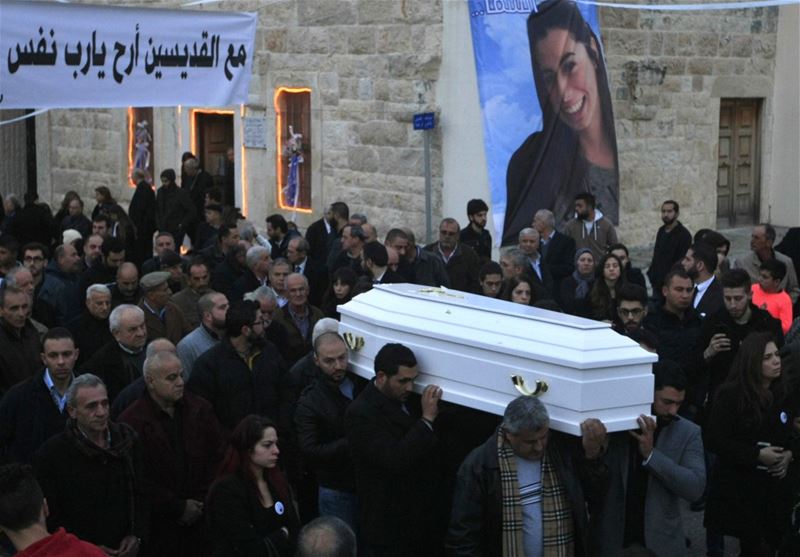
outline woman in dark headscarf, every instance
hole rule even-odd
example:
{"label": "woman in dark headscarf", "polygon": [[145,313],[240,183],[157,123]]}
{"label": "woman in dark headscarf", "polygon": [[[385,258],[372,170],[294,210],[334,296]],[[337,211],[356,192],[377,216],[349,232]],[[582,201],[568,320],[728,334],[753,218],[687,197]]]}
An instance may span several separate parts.
{"label": "woman in dark headscarf", "polygon": [[592,251],[588,248],[580,248],[575,255],[575,269],[571,275],[562,281],[561,288],[561,305],[566,313],[583,317],[591,317],[592,311],[590,296],[595,279],[595,263]]}
{"label": "woman in dark headscarf", "polygon": [[535,85],[543,117],[542,130],[529,136],[511,158],[507,172],[507,199],[503,244],[514,242],[520,230],[528,225],[538,209],[550,209],[558,222],[566,222],[572,217],[574,195],[583,192],[592,193],[604,215],[614,223],[618,222],[619,179],[616,140],[607,77],[599,41],[580,13],[575,3],[564,0],[551,0],[542,4],[528,19],[528,32]]}

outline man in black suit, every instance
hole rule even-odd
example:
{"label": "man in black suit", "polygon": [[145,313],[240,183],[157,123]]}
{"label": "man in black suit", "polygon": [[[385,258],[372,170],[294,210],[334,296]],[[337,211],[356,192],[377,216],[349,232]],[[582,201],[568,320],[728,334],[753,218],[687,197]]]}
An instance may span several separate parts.
{"label": "man in black suit", "polygon": [[525,228],[520,231],[518,238],[519,242],[519,249],[528,257],[528,264],[525,270],[528,275],[541,287],[548,292],[548,298],[552,297],[553,287],[554,286],[552,276],[549,271],[544,265],[540,252],[540,236],[538,232],[535,228]]}
{"label": "man in black suit", "polygon": [[316,263],[318,268],[325,267],[333,240],[337,237],[341,228],[349,221],[349,209],[346,203],[342,202],[335,202],[327,208],[323,217],[310,225],[306,232],[306,239],[309,244],[308,256]]}
{"label": "man in black suit", "polygon": [[363,538],[375,557],[380,557],[439,554],[433,540],[442,540],[447,518],[443,503],[441,470],[439,464],[440,443],[434,425],[438,413],[442,391],[436,384],[426,387],[420,398],[411,399],[414,382],[418,374],[416,358],[411,350],[400,344],[387,344],[380,349],[374,360],[375,377],[349,407],[345,417],[346,430],[355,469]]}
{"label": "man in black suit", "polygon": [[709,245],[702,243],[695,243],[690,246],[681,262],[683,267],[695,283],[692,305],[702,320],[714,315],[724,309],[723,288],[719,280],[714,275],[718,261],[715,250]]}
{"label": "man in black suit", "polygon": [[309,257],[310,246],[308,241],[301,237],[294,237],[289,241],[286,252],[286,257],[293,268],[293,272],[301,273],[306,277],[309,283],[309,302],[315,306],[320,307],[323,295],[327,288],[327,275],[317,262]]}
{"label": "man in black suit", "polygon": [[573,273],[576,248],[574,239],[555,230],[555,221],[553,213],[543,208],[535,214],[532,226],[540,233],[540,252],[543,265],[550,273],[553,279],[553,292],[556,296],[560,291],[560,285],[562,281]]}

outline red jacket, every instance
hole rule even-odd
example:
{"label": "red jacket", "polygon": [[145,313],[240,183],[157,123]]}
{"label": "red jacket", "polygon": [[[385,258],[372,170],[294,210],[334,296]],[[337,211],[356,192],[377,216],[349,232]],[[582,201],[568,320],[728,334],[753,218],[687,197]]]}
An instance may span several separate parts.
{"label": "red jacket", "polygon": [[82,541],[73,535],[66,532],[63,528],[58,528],[54,533],[16,554],[19,557],[106,557],[106,554],[96,546],[87,542]]}

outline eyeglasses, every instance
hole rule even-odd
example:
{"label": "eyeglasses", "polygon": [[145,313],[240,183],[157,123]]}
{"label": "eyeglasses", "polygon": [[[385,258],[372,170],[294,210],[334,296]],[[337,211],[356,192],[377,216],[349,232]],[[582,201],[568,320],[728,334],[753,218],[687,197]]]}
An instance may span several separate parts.
{"label": "eyeglasses", "polygon": [[641,308],[628,309],[624,308],[618,308],[619,314],[624,317],[626,316],[637,317],[642,314],[644,310]]}
{"label": "eyeglasses", "polygon": [[44,261],[44,258],[39,256],[33,257],[27,256],[22,260],[25,262],[31,262],[40,263]]}

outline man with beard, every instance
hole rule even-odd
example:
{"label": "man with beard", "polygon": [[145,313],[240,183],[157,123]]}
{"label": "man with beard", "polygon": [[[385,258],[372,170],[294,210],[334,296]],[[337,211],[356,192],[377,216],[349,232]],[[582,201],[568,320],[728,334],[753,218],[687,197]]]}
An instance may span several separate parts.
{"label": "man with beard", "polygon": [[715,315],[724,308],[723,291],[720,281],[716,279],[714,273],[717,267],[718,260],[715,250],[709,245],[702,243],[694,243],[687,251],[681,262],[683,267],[695,284],[695,291],[693,296],[692,305],[702,320]]}
{"label": "man with beard", "polygon": [[682,259],[692,242],[691,235],[678,219],[679,213],[679,206],[677,202],[672,200],[666,200],[661,207],[661,219],[664,224],[658,229],[651,263],[647,272],[652,287],[653,299],[664,300],[661,292],[664,279],[675,263]]}
{"label": "man with beard", "polygon": [[198,309],[201,319],[199,326],[180,341],[177,345],[177,354],[182,364],[185,378],[189,378],[195,361],[201,355],[220,342],[224,335],[225,329],[225,318],[229,306],[228,301],[224,294],[213,292],[209,292],[200,297],[197,303]]}
{"label": "man with beard", "polygon": [[491,259],[492,243],[492,239],[488,230],[486,230],[488,207],[486,203],[481,199],[471,199],[467,205],[467,213],[469,221],[469,225],[460,231],[460,242],[470,247],[476,252],[480,259],[481,263],[485,263]]}
{"label": "man with beard", "polygon": [[210,274],[208,266],[202,258],[196,258],[189,264],[187,283],[186,287],[171,296],[170,301],[176,305],[181,311],[188,324],[192,328],[199,327],[201,319],[198,309],[198,303],[201,297],[210,291]]}
{"label": "man with beard", "polygon": [[103,345],[112,340],[112,336],[109,329],[109,315],[111,311],[111,294],[109,288],[99,283],[89,286],[86,293],[85,309],[79,318],[71,324],[69,328],[75,340],[75,343],[81,354],[76,365],[81,366],[89,357],[97,352]]}
{"label": "man with beard", "polygon": [[621,334],[628,336],[634,335],[642,330],[642,323],[647,315],[647,291],[639,285],[631,284],[627,284],[623,286],[618,295],[618,303],[617,312],[619,319],[619,324],[615,324],[614,328]]}
{"label": "man with beard", "polygon": [[687,383],[685,375],[676,363],[665,360],[654,364],[655,388],[652,410],[655,420],[651,416],[641,415],[637,420],[640,429],[624,433],[612,434],[609,449],[605,458],[611,472],[609,489],[598,509],[593,513],[592,528],[592,545],[600,556],[619,556],[624,548],[645,547],[662,555],[686,555],[685,536],[681,518],[681,499],[694,502],[703,493],[706,478],[701,431],[697,425],[678,416],[678,411],[685,398]]}
{"label": "man with beard", "polygon": [[266,415],[277,424],[280,430],[289,431],[288,411],[283,405],[288,403],[282,393],[287,368],[274,345],[264,340],[264,321],[259,306],[254,302],[245,300],[232,303],[226,315],[225,324],[226,337],[217,345],[209,349],[195,361],[187,386],[193,392],[210,402],[221,425],[230,433],[243,418],[250,414]]}
{"label": "man with beard", "polygon": [[314,342],[314,362],[321,372],[319,378],[304,391],[297,403],[295,422],[299,449],[305,461],[314,468],[319,485],[318,504],[320,514],[335,516],[343,520],[353,529],[357,530],[358,499],[355,493],[355,475],[344,425],[344,417],[346,410],[364,386],[365,380],[347,371],[348,359],[347,346],[340,335],[331,332],[320,335]]}
{"label": "man with beard", "polygon": [[595,197],[587,192],[576,194],[574,204],[576,217],[565,225],[564,233],[575,241],[576,249],[589,248],[594,256],[595,261],[599,261],[610,245],[618,242],[616,230],[610,220],[604,217],[603,213],[596,207]]}
{"label": "man with beard", "polygon": [[93,262],[102,257],[102,247],[104,240],[103,236],[97,235],[91,235],[84,241],[83,250],[84,255],[83,260],[84,270],[89,269],[95,263]]}

